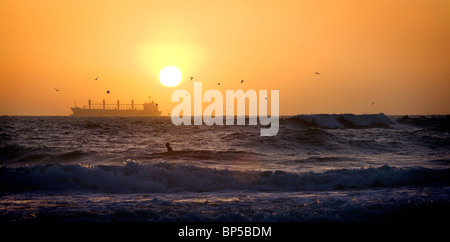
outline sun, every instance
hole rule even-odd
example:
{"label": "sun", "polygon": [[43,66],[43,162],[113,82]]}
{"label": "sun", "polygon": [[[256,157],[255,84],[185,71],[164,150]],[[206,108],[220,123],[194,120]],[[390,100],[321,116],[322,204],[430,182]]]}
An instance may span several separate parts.
{"label": "sun", "polygon": [[166,66],[160,71],[159,76],[160,82],[165,86],[169,87],[173,87],[177,85],[181,82],[182,76],[181,72],[177,67],[171,66]]}

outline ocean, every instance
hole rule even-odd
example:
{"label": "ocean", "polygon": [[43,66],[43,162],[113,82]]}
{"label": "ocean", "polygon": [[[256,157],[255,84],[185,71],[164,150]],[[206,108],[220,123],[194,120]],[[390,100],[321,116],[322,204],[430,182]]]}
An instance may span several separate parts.
{"label": "ocean", "polygon": [[[260,127],[252,125],[211,126],[173,125],[169,117],[132,117],[0,116],[0,222],[364,222],[393,221],[450,221],[450,116],[389,116],[382,114],[365,115],[343,114],[318,114],[280,117],[280,127],[277,136],[260,136]],[[174,151],[169,153],[164,145],[168,142]]]}

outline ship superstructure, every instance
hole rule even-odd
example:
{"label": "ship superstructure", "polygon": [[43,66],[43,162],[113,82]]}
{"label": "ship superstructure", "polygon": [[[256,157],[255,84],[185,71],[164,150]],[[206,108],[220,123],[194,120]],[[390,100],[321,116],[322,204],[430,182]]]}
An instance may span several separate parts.
{"label": "ship superstructure", "polygon": [[117,103],[113,104],[106,103],[104,99],[102,103],[94,103],[89,99],[87,108],[86,106],[81,108],[76,106],[71,108],[73,113],[72,116],[98,116],[102,117],[125,116],[129,117],[148,116],[160,116],[161,112],[158,109],[158,105],[152,101],[147,103],[139,104],[134,103],[134,100],[131,100],[131,103],[126,103],[124,104],[117,100]]}

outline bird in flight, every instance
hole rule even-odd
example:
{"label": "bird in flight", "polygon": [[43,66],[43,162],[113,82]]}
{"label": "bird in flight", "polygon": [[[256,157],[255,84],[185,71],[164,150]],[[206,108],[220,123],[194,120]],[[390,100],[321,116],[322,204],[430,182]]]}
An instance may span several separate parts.
{"label": "bird in flight", "polygon": [[316,75],[320,75],[320,73],[318,72],[316,72]]}
{"label": "bird in flight", "polygon": [[244,81],[245,80],[241,80],[241,85]]}
{"label": "bird in flight", "polygon": [[98,80],[98,77],[97,77],[93,80]]}
{"label": "bird in flight", "polygon": [[374,102],[372,102],[372,108],[374,106]]}
{"label": "bird in flight", "polygon": [[105,92],[108,94],[110,94],[110,91],[108,90]]}
{"label": "bird in flight", "polygon": [[61,90],[54,88],[53,89],[58,92]]}
{"label": "bird in flight", "polygon": [[191,82],[193,79],[193,77],[190,77]]}
{"label": "bird in flight", "polygon": [[220,85],[220,82],[217,84]]}

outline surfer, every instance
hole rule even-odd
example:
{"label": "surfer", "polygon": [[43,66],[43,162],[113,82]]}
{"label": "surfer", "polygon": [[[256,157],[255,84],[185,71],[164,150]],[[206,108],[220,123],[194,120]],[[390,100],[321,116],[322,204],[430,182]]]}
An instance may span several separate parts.
{"label": "surfer", "polygon": [[170,144],[168,143],[166,143],[166,147],[168,150],[168,152],[172,152],[173,150],[170,146]]}

